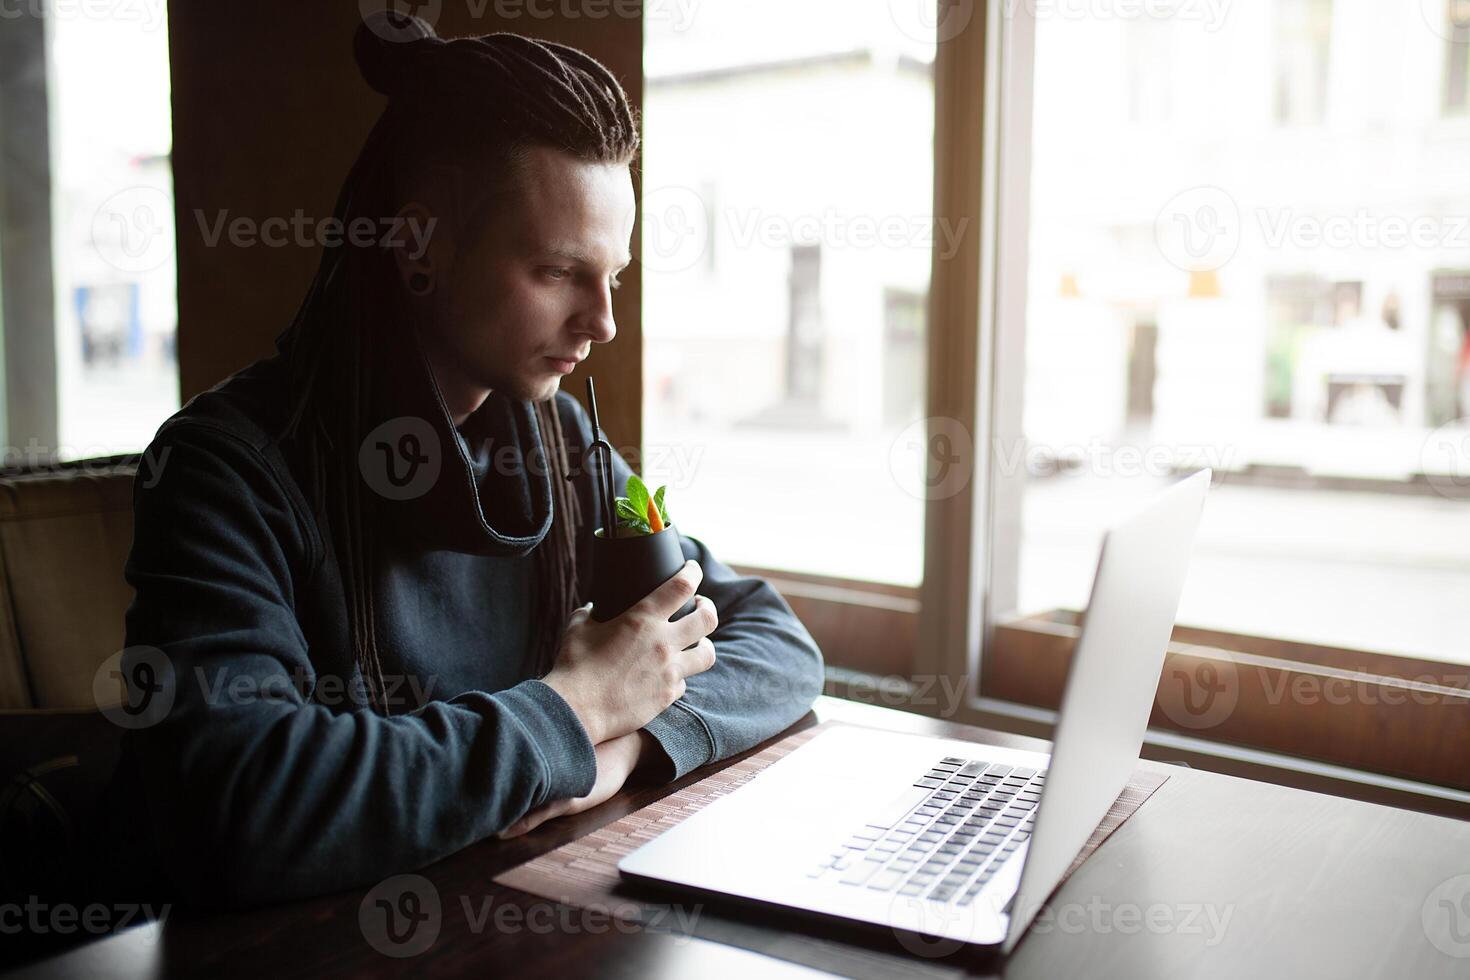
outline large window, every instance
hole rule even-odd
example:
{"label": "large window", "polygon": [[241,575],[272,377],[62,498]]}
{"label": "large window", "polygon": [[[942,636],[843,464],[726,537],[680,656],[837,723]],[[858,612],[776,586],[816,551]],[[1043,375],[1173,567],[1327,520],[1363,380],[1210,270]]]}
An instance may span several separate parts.
{"label": "large window", "polygon": [[30,465],[140,450],[180,402],[175,352],[176,314],[168,40],[163,3],[88,5],[34,2],[14,5],[0,19],[6,61],[0,125],[10,168],[5,176],[3,291],[9,294],[3,327],[8,381],[4,463]]}
{"label": "large window", "polygon": [[82,457],[140,450],[180,403],[175,344],[177,322],[168,48],[165,6],[161,4],[101,5],[107,16],[84,16],[85,8],[62,3],[51,18],[52,174],[55,188],[56,334],[62,457]]}
{"label": "large window", "polygon": [[[1411,65],[1434,54],[1441,42],[1414,8],[1279,0],[1231,7],[1218,23],[1191,15],[1204,7],[1185,3],[1170,17],[1036,18],[1030,243],[1025,338],[1025,483],[1018,591],[1022,613],[1084,605],[1101,531],[1122,507],[1190,468],[1211,464],[1221,476],[1207,507],[1179,617],[1186,625],[1470,664],[1470,500],[1464,470],[1470,376],[1470,187],[1464,179],[1470,136],[1441,133],[1432,76],[1369,99],[1354,88],[1370,65]],[[1177,52],[1170,81],[1178,111],[1169,118],[1131,116],[1123,94],[1135,71],[1127,52],[1163,29]],[[1276,92],[1337,90],[1319,48],[1329,35],[1341,46],[1347,98],[1333,106],[1326,130],[1303,134],[1287,124],[1322,117],[1320,95],[1290,95],[1271,106],[1257,96],[1269,80],[1273,36],[1290,54]]]}
{"label": "large window", "polygon": [[932,223],[934,19],[917,4],[853,4],[845,0],[705,0],[687,21],[649,14],[646,22],[642,260],[645,344],[644,459],[652,479],[670,483],[677,521],[727,560],[797,572],[916,586],[922,577],[926,300],[932,248],[946,248],[950,231]]}

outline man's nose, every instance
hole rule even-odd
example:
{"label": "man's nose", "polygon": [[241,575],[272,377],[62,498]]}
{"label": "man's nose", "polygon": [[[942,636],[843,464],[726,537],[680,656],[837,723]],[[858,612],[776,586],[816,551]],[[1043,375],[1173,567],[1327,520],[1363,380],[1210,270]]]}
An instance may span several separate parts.
{"label": "man's nose", "polygon": [[614,339],[616,332],[612,303],[612,290],[608,285],[604,285],[596,290],[588,307],[579,319],[580,330],[594,343],[606,343]]}

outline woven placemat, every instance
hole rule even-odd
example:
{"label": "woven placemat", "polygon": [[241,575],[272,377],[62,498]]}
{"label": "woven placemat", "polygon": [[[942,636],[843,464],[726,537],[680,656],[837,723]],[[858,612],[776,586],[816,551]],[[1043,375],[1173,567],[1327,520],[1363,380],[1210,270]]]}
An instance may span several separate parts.
{"label": "woven placemat", "polygon": [[[652,928],[691,934],[831,970],[833,944],[802,938],[803,954],[766,930],[742,930],[718,917],[702,914],[690,922],[671,912],[671,906],[632,898],[617,869],[617,861],[708,804],[738,787],[827,728],[848,722],[828,721],[799,732],[674,793],[597,830],[496,876],[494,882],[563,904],[592,909]],[[1138,770],[1134,774],[1065,875],[1062,882],[1169,778],[1165,775]],[[924,975],[949,976],[954,970],[937,963],[922,963],[864,950],[852,950],[862,968],[852,976]],[[819,955],[813,956],[811,946],[829,947]],[[891,974],[886,965],[901,971]]]}

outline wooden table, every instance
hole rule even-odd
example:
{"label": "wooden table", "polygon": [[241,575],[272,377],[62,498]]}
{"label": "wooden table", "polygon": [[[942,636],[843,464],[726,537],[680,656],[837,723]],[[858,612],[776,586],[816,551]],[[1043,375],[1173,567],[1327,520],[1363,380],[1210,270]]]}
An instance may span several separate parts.
{"label": "wooden table", "polygon": [[[1280,977],[1470,977],[1470,897],[1470,830],[1470,823],[1163,765],[1170,780],[1053,895],[1050,923],[1034,928],[1009,960],[958,955],[918,956],[890,942],[766,913],[707,906],[703,915],[727,942],[712,942],[664,931],[635,930],[490,883],[499,872],[581,836],[709,773],[700,769],[674,784],[626,791],[591,812],[551,821],[513,841],[483,841],[421,872],[442,895],[442,925],[432,946],[410,959],[393,959],[371,948],[359,927],[359,906],[367,890],[241,913],[206,914],[177,910],[164,923],[136,927],[27,967],[17,975],[43,977],[204,975],[261,977],[428,974],[547,976],[691,977],[740,972],[750,976],[818,976],[810,967],[850,976],[1163,977],[1275,978]],[[892,709],[823,697],[793,731],[828,719],[1045,751],[1045,742],[926,718]],[[480,913],[503,906],[518,909],[500,928]]]}

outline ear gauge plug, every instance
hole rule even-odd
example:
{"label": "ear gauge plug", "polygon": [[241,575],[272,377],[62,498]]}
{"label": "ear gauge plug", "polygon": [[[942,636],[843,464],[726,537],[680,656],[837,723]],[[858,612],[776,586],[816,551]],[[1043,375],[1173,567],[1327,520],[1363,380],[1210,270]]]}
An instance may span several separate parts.
{"label": "ear gauge plug", "polygon": [[409,288],[411,292],[417,295],[426,295],[430,290],[432,281],[428,275],[422,272],[413,272],[409,279]]}

